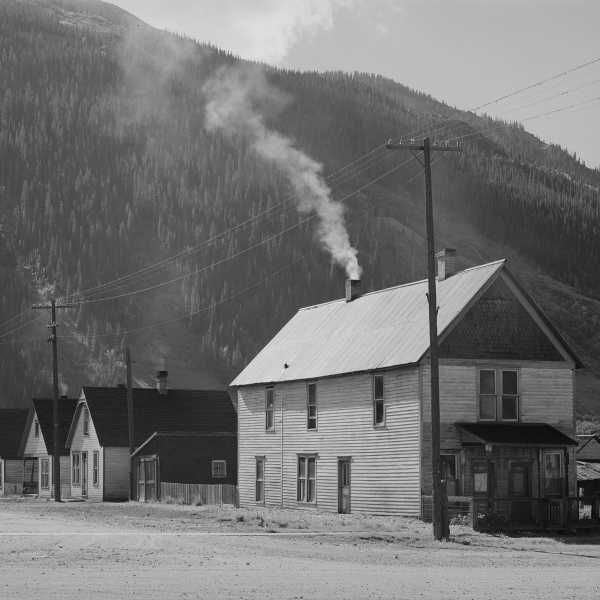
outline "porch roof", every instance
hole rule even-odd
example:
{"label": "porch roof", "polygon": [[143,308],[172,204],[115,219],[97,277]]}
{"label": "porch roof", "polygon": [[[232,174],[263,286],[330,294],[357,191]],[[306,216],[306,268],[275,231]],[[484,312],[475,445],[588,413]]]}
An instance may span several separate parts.
{"label": "porch roof", "polygon": [[455,423],[461,434],[461,440],[463,444],[486,443],[501,445],[544,446],[558,446],[577,445],[577,442],[551,425],[543,423]]}

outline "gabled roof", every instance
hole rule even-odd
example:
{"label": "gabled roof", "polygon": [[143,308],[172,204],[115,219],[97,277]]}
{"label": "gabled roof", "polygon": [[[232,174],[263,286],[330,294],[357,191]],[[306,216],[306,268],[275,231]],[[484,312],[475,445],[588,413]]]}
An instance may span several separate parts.
{"label": "gabled roof", "polygon": [[19,458],[21,455],[21,445],[28,417],[28,409],[0,409],[0,458]]}
{"label": "gabled roof", "polygon": [[[418,363],[429,350],[429,330],[427,294],[428,288],[427,279],[365,294],[348,303],[343,299],[301,309],[291,319],[232,382],[231,386],[239,386],[308,379],[408,365]],[[437,283],[438,319],[438,333],[440,337],[456,323],[479,296],[506,268],[504,259],[461,271]],[[551,332],[568,353],[572,354],[553,327]],[[550,325],[537,306],[533,305],[542,322],[550,329]]]}
{"label": "gabled roof", "polygon": [[[160,395],[155,388],[133,388],[134,417],[134,438],[136,448],[156,431],[167,432],[177,431],[208,432],[235,432],[237,428],[237,415],[228,392],[219,390],[183,390],[169,389],[166,395]],[[125,387],[83,387],[82,398],[75,413],[67,439],[67,445],[70,446],[76,423],[84,401],[87,405],[101,446],[106,447],[129,447],[127,404],[127,391]]]}
{"label": "gabled roof", "polygon": [[[42,398],[33,398],[33,404],[47,450],[50,455],[54,453],[53,424],[53,403],[52,399]],[[63,398],[59,398],[59,438],[61,441],[61,446],[60,451],[61,455],[69,455],[69,450],[65,445],[66,439],[78,401],[78,398]]]}

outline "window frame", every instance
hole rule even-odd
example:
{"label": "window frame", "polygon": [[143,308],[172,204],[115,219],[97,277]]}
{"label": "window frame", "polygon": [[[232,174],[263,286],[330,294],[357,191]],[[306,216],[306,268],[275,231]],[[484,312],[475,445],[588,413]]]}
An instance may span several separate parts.
{"label": "window frame", "polygon": [[[471,463],[472,489],[472,493],[474,497],[482,498],[486,498],[491,496],[492,485],[490,469],[490,464],[488,459],[473,459]],[[475,490],[475,473],[485,473],[486,477],[486,489],[484,492]],[[485,470],[478,471],[475,467],[485,467]]]}
{"label": "window frame", "polygon": [[35,419],[34,422],[34,436],[35,438],[39,438],[40,436],[40,427],[38,419]]}
{"label": "window frame", "polygon": [[[265,505],[265,472],[266,460],[265,456],[255,456],[255,502],[258,504]],[[262,466],[262,478],[259,478],[259,472],[258,468],[259,462]],[[260,485],[261,494],[259,496],[259,483]]]}
{"label": "window frame", "polygon": [[71,463],[72,473],[71,472],[72,479],[71,479],[73,487],[81,487],[81,452],[72,452],[72,458]]}
{"label": "window frame", "polygon": [[40,458],[40,489],[45,490],[50,490],[50,458]]}
{"label": "window frame", "polygon": [[90,417],[89,410],[86,406],[83,409],[83,416],[82,414],[83,423],[82,427],[83,431],[83,435],[89,437],[90,433],[89,434]]}
{"label": "window frame", "polygon": [[99,450],[94,450],[92,454],[92,485],[95,487],[99,487]]}
{"label": "window frame", "polygon": [[[372,406],[373,414],[372,416],[374,428],[384,428],[386,424],[385,386],[385,383],[383,374],[372,374]],[[377,398],[377,387],[376,380],[381,379],[381,397]],[[382,417],[380,421],[377,420],[377,408],[378,404],[381,404],[381,411]]]}
{"label": "window frame", "polygon": [[[457,452],[447,451],[440,451],[440,475],[443,476],[444,474],[442,469],[443,463],[444,458],[448,457],[452,457],[454,464],[454,474],[455,476],[453,480],[451,480],[455,482],[456,490],[456,494],[448,494],[451,495],[460,496],[461,494],[462,488],[459,469],[459,455]],[[446,482],[446,487],[448,485]]]}
{"label": "window frame", "polygon": [[[318,389],[316,381],[311,381],[306,383],[307,397],[306,403],[307,409],[307,418],[306,423],[307,431],[318,431]],[[310,392],[311,388],[314,389],[314,400],[311,404],[311,394]],[[311,407],[314,407],[314,416],[311,417],[310,411]],[[314,421],[314,426],[311,427],[311,421]]]}
{"label": "window frame", "polygon": [[[520,369],[517,367],[498,367],[482,366],[477,368],[477,411],[478,421],[492,423],[496,422],[515,423],[520,422]],[[482,372],[490,372],[494,373],[494,394],[481,393],[481,376]],[[515,373],[516,379],[516,394],[504,394],[504,373]],[[482,397],[494,398],[494,418],[486,418],[482,416]],[[516,418],[504,418],[504,398],[514,399]]]}
{"label": "window frame", "polygon": [[[317,454],[297,454],[297,502],[303,504],[312,505],[316,505],[317,497]],[[314,466],[314,477],[310,478],[310,467],[311,461]],[[304,463],[304,474],[301,476],[301,464]],[[310,494],[311,489],[310,482],[313,481],[312,490],[312,497]]]}
{"label": "window frame", "polygon": [[271,385],[265,387],[265,432],[275,432],[275,385]]}
{"label": "window frame", "polygon": [[[211,475],[213,479],[223,479],[227,478],[227,460],[223,459],[211,459]],[[219,466],[223,465],[223,473],[219,472]]]}
{"label": "window frame", "polygon": [[[565,493],[565,469],[563,451],[559,449],[548,449],[542,451],[542,463],[541,467],[543,490],[543,497],[563,497]],[[560,477],[555,479],[560,481],[560,490],[555,492],[548,492],[546,488],[546,483],[548,479],[546,476],[545,457],[551,455],[558,455],[559,459],[559,469]]]}

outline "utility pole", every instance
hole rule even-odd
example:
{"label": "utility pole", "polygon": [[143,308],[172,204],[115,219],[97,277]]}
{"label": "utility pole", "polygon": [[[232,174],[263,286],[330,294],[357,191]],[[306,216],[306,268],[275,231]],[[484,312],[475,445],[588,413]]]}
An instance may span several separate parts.
{"label": "utility pole", "polygon": [[133,454],[135,449],[134,430],[134,412],[133,401],[132,378],[131,356],[129,346],[125,348],[126,367],[127,404],[128,424],[129,456],[130,475],[129,500],[133,500],[135,497],[135,478]]}
{"label": "utility pole", "polygon": [[58,364],[56,309],[62,309],[71,308],[76,305],[69,304],[57,305],[55,299],[52,299],[50,305],[34,305],[31,309],[38,310],[51,310],[51,323],[47,326],[51,330],[51,334],[48,340],[52,345],[53,369],[53,468],[54,496],[55,502],[61,502],[60,461],[60,451],[61,445],[60,434],[59,411],[59,397]]}
{"label": "utility pole", "polygon": [[447,513],[442,507],[447,504],[443,496],[440,466],[440,415],[439,392],[439,373],[437,314],[435,246],[432,190],[431,163],[431,151],[456,151],[460,149],[458,145],[442,144],[432,144],[427,136],[421,143],[413,139],[394,143],[390,140],[386,144],[386,148],[394,150],[406,149],[422,151],[425,176],[426,222],[427,242],[428,292],[430,343],[431,397],[431,434],[432,464],[432,518],[434,539],[439,540],[449,537],[449,527]]}

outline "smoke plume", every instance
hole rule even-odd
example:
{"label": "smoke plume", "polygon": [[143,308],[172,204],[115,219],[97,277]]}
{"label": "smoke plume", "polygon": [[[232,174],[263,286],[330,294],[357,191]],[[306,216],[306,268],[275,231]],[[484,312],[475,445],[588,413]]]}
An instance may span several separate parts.
{"label": "smoke plume", "polygon": [[203,87],[207,98],[205,123],[208,130],[221,130],[231,137],[244,137],[259,156],[275,166],[286,175],[295,195],[299,212],[307,214],[314,210],[319,217],[318,238],[337,264],[343,267],[350,278],[359,279],[361,271],[357,258],[357,250],[351,245],[345,225],[343,205],[332,199],[330,190],[322,176],[322,165],[295,147],[291,139],[269,128],[265,123],[264,110],[283,107],[287,99],[282,94],[269,85],[261,68],[257,67],[222,68]]}

